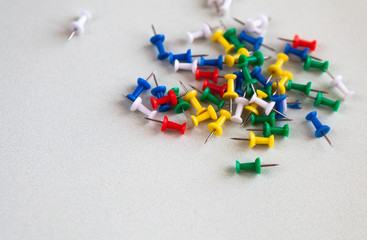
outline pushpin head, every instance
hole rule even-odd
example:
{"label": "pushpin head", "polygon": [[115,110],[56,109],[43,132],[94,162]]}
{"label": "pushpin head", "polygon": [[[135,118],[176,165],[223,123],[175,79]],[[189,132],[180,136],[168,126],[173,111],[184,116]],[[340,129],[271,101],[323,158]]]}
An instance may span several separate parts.
{"label": "pushpin head", "polygon": [[[72,31],[76,31],[74,32],[79,35],[84,33],[84,26],[85,20],[84,22],[78,21],[74,21],[70,23],[70,28]],[[91,19],[92,16],[90,12],[86,10],[83,10],[81,14],[81,17],[85,17],[87,21],[88,20]]]}
{"label": "pushpin head", "polygon": [[[312,65],[313,60],[312,59],[310,56],[306,56],[304,64],[304,70],[309,70]],[[326,72],[326,70],[328,70],[329,65],[329,61],[326,61],[323,63],[322,64],[321,68],[320,68],[322,72]],[[317,68],[319,68],[318,66]]]}
{"label": "pushpin head", "polygon": [[211,40],[215,42],[216,41],[223,35],[223,30],[219,29],[212,35]]}
{"label": "pushpin head", "polygon": [[260,158],[256,158],[255,163],[255,171],[257,174],[261,174],[261,163]]}
{"label": "pushpin head", "polygon": [[193,90],[189,92],[183,97],[183,100],[189,102],[191,98],[196,97],[197,93],[197,91],[195,90]]}
{"label": "pushpin head", "polygon": [[249,148],[253,148],[256,144],[256,137],[254,133],[252,132],[250,132],[249,135]]}
{"label": "pushpin head", "polygon": [[[324,98],[321,92],[318,92],[315,99],[314,105],[315,107],[319,106],[322,102]],[[336,100],[332,106],[333,110],[336,112],[338,111],[341,101],[339,100],[337,100],[337,102]]]}
{"label": "pushpin head", "polygon": [[144,90],[147,90],[151,88],[151,86],[146,80],[142,78],[138,78],[137,82],[139,86],[142,86]]}
{"label": "pushpin head", "polygon": [[[315,132],[315,136],[318,138],[323,137],[325,135],[330,131],[330,127],[326,125],[322,125],[318,127],[317,127]],[[312,122],[312,119],[316,118],[317,114],[317,112],[315,111],[310,112],[306,117],[306,120],[311,120]]]}
{"label": "pushpin head", "polygon": [[[223,130],[221,126],[221,125],[216,122],[215,122],[208,124],[208,128],[210,132],[214,133],[214,135],[218,135],[218,136],[222,135]],[[224,118],[229,119],[231,118],[231,114],[227,111],[222,109],[221,111],[220,109],[220,115],[226,117]]]}
{"label": "pushpin head", "polygon": [[263,37],[258,37],[255,41],[253,47],[253,48],[255,51],[259,50],[263,42]]}
{"label": "pushpin head", "polygon": [[237,159],[236,162],[236,173],[239,173],[241,169],[240,167],[240,163]]}
{"label": "pushpin head", "polygon": [[155,95],[153,96],[158,97],[159,92],[160,93],[163,93],[163,95],[166,91],[166,87],[164,86],[158,86],[156,87],[151,90],[152,95]]}
{"label": "pushpin head", "polygon": [[[183,136],[184,132],[185,134],[186,126],[186,122],[181,125],[173,123],[175,124],[175,128],[174,128],[175,130],[179,130]],[[168,117],[166,116],[164,116],[164,118],[162,122],[162,126],[161,131],[165,131],[167,128],[169,124]],[[172,125],[172,122],[171,123]],[[177,128],[178,127],[180,128]]]}
{"label": "pushpin head", "polygon": [[[294,48],[297,48],[299,46],[300,40],[301,40],[297,34],[294,37],[293,44]],[[311,42],[312,43],[306,46],[312,51],[314,51],[316,49],[317,41],[315,40]]]}
{"label": "pushpin head", "polygon": [[232,67],[234,65],[235,61],[234,57],[230,55],[226,55],[225,58],[225,64],[230,67]]}

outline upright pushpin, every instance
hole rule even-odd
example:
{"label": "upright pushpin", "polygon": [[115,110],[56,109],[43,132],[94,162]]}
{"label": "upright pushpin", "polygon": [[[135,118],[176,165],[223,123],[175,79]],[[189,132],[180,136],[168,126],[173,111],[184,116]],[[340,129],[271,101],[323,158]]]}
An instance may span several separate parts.
{"label": "upright pushpin", "polygon": [[328,106],[332,108],[334,112],[337,112],[339,108],[341,101],[339,100],[334,101],[324,97],[323,96],[321,92],[318,92],[316,96],[317,97],[314,97],[303,94],[302,95],[315,100],[314,102],[314,106],[316,107],[320,105],[323,105]]}
{"label": "upright pushpin", "polygon": [[188,91],[185,85],[180,81],[179,81],[181,85],[186,93],[184,97],[183,96],[183,100],[188,102],[195,108],[197,112],[196,115],[199,115],[206,111],[207,109],[201,106],[201,105],[196,97],[197,93],[197,91],[195,90],[188,92]]}
{"label": "upright pushpin", "polygon": [[238,59],[241,54],[246,55],[244,56],[248,57],[250,56],[248,50],[245,48],[242,48],[238,49],[236,54],[232,56],[230,55],[226,55],[225,57],[225,61],[224,59],[225,64],[229,67],[231,67],[236,63],[238,62]]}
{"label": "upright pushpin", "polygon": [[224,93],[225,93],[227,88],[227,84],[223,84],[222,86],[218,85],[210,84],[208,80],[205,80],[203,84],[202,90],[204,91],[207,88],[209,88],[211,92],[215,92],[215,93],[219,94],[220,97],[222,97]]}
{"label": "upright pushpin", "polygon": [[313,60],[312,59],[310,56],[306,56],[304,64],[304,70],[310,70],[308,69],[313,68],[321,70],[322,72],[326,72],[328,71],[329,63],[328,61],[322,62],[320,62]]}
{"label": "upright pushpin", "polygon": [[231,101],[230,102],[230,114],[232,114],[232,106],[233,102],[232,101],[237,98],[238,98],[238,94],[234,91],[234,80],[235,80],[237,76],[234,74],[226,74],[225,77],[227,80],[227,90],[223,95],[223,99]]}
{"label": "upright pushpin", "polygon": [[191,105],[187,102],[182,100],[180,96],[179,98],[179,88],[175,87],[169,90],[169,91],[173,90],[176,96],[177,101],[177,105],[175,106],[174,110],[176,114],[184,113],[184,115],[189,123],[190,121],[190,119],[186,111],[190,106]]}
{"label": "upright pushpin", "polygon": [[194,32],[187,32],[187,38],[189,43],[191,43],[196,39],[204,37],[207,38],[211,37],[212,33],[212,28],[208,25],[210,24],[204,23],[202,28]]}
{"label": "upright pushpin", "polygon": [[267,71],[270,76],[267,80],[266,84],[267,83],[270,81],[272,77],[281,77],[283,71],[281,69],[284,63],[288,62],[289,59],[287,55],[283,53],[278,53],[277,58],[277,60],[275,64],[271,65],[267,68]]}
{"label": "upright pushpin", "polygon": [[144,114],[149,118],[154,119],[158,111],[154,110],[153,111],[147,108],[142,102],[142,101],[141,97],[137,97],[135,100],[135,101],[130,100],[130,99],[123,95],[123,97],[127,100],[133,104],[130,107],[130,111],[134,111],[138,110]]}
{"label": "upright pushpin", "polygon": [[156,46],[159,52],[158,56],[158,60],[163,60],[169,57],[169,53],[168,53],[165,51],[163,43],[165,39],[165,36],[162,34],[157,34],[155,28],[153,24],[151,25],[154,35],[154,36],[150,38],[150,42]]}
{"label": "upright pushpin", "polygon": [[256,80],[262,84],[265,89],[266,89],[273,84],[271,83],[273,82],[267,82],[267,80],[263,75],[261,72],[261,67],[257,66],[259,67],[256,67],[252,70],[250,74],[252,78],[256,79]]}
{"label": "upright pushpin", "polygon": [[223,68],[223,56],[221,55],[219,55],[217,59],[204,59],[204,57],[201,57],[200,60],[200,65],[201,67],[206,66],[211,66],[218,67],[221,71]]}
{"label": "upright pushpin", "polygon": [[[166,91],[166,87],[164,86],[159,86],[155,75],[153,72],[153,76],[155,83],[156,87],[151,90],[152,95],[156,97],[157,98],[163,98]],[[159,109],[159,112],[165,112],[170,110],[172,108],[167,104],[162,104]]]}
{"label": "upright pushpin", "polygon": [[70,27],[71,31],[72,31],[67,40],[70,40],[75,34],[80,35],[84,33],[84,26],[87,20],[91,19],[92,16],[90,12],[86,10],[83,10],[80,17],[77,20],[70,23]]}
{"label": "upright pushpin", "polygon": [[242,170],[254,171],[258,174],[261,174],[261,168],[264,167],[271,167],[280,165],[278,164],[261,164],[260,159],[261,158],[256,158],[255,162],[245,163],[241,163],[238,161],[236,161],[236,173],[238,173]]}
{"label": "upright pushpin", "polygon": [[312,82],[308,82],[308,83],[304,85],[305,84],[299,84],[295,83],[291,80],[289,80],[287,84],[286,90],[288,91],[293,89],[301,92],[305,94],[305,95],[309,95],[311,91],[316,92],[318,92],[327,93],[327,92],[311,88]]}
{"label": "upright pushpin", "polygon": [[164,116],[164,117],[163,121],[158,120],[150,118],[144,118],[151,121],[159,122],[157,123],[162,123],[162,126],[161,131],[165,131],[166,129],[170,129],[175,130],[181,132],[182,135],[184,135],[186,128],[186,123],[180,124],[173,122],[169,121],[167,116]]}
{"label": "upright pushpin", "polygon": [[212,72],[207,72],[201,71],[198,67],[195,72],[195,80],[202,79],[202,78],[214,80],[212,81],[217,84],[218,78],[224,78],[224,76],[222,76],[218,75],[219,69],[216,69]]}
{"label": "upright pushpin", "polygon": [[342,81],[342,79],[343,79],[341,75],[337,75],[335,78],[331,73],[330,75],[333,80],[331,84],[337,87],[344,95],[345,98],[351,97],[355,92],[350,90],[346,87]]}
{"label": "upright pushpin", "polygon": [[207,110],[199,115],[195,116],[191,115],[191,118],[193,123],[195,127],[197,127],[199,123],[208,119],[217,120],[217,114],[213,107],[210,104],[207,108]]}
{"label": "upright pushpin", "polygon": [[253,49],[256,51],[259,50],[260,47],[263,46],[266,48],[275,52],[277,50],[269,46],[264,44],[263,41],[263,37],[260,37],[256,38],[246,34],[247,33],[243,30],[238,37],[239,41],[244,41],[249,43],[253,45]]}
{"label": "upright pushpin", "polygon": [[203,101],[208,101],[212,103],[216,104],[218,109],[221,109],[225,103],[225,100],[221,100],[217,98],[217,97],[212,94],[209,87],[205,88],[204,91],[201,91],[193,86],[194,85],[188,84],[190,87],[197,91],[201,93],[200,101],[205,102]]}
{"label": "upright pushpin", "polygon": [[249,141],[249,148],[253,148],[254,146],[258,144],[261,145],[268,145],[271,149],[274,145],[274,135],[270,135],[269,137],[256,137],[254,133],[252,132],[249,133],[249,138],[231,138],[232,140],[236,140]]}
{"label": "upright pushpin", "polygon": [[277,38],[284,41],[292,42],[293,43],[293,47],[296,48],[300,46],[300,47],[304,47],[308,48],[312,51],[314,51],[316,49],[317,41],[315,40],[311,41],[307,41],[299,38],[299,37],[296,33],[293,40],[279,37]]}
{"label": "upright pushpin", "polygon": [[223,30],[219,29],[212,35],[211,39],[213,42],[217,42],[221,44],[225,49],[225,53],[228,53],[233,51],[235,47],[234,45],[229,43],[223,36]]}
{"label": "upright pushpin", "polygon": [[195,60],[191,63],[180,63],[179,60],[176,59],[174,62],[174,68],[176,72],[179,70],[185,70],[192,71],[192,72],[194,75],[197,69],[197,60]]}
{"label": "upright pushpin", "polygon": [[213,135],[213,134],[218,136],[222,135],[223,131],[222,127],[226,120],[230,119],[231,118],[231,114],[227,111],[223,109],[221,109],[220,112],[220,116],[217,121],[209,124],[208,127],[209,131],[211,132],[209,136],[206,139],[204,143],[205,144]]}
{"label": "upright pushpin", "polygon": [[327,141],[331,147],[333,147],[331,142],[327,136],[326,136],[329,131],[330,131],[330,127],[326,125],[321,124],[321,123],[317,117],[317,113],[316,111],[312,111],[306,116],[306,120],[310,120],[312,122],[316,129],[315,134],[316,137],[319,138],[323,136]]}
{"label": "upright pushpin", "polygon": [[243,25],[244,25],[243,31],[250,33],[254,33],[260,36],[264,36],[266,32],[266,27],[267,27],[269,22],[269,18],[264,14],[259,14],[253,19],[249,19],[245,22],[242,21],[237,18],[233,17],[233,19]]}
{"label": "upright pushpin", "polygon": [[245,98],[246,91],[243,96],[235,98],[235,102],[237,105],[235,115],[232,115],[232,117],[230,119],[232,122],[240,124],[243,122],[243,118],[242,120],[241,116],[245,106],[247,106],[249,104],[249,100]]}
{"label": "upright pushpin", "polygon": [[243,75],[241,71],[236,71],[232,73],[236,75],[235,86],[235,92],[239,95],[244,95],[244,92],[242,91],[242,87],[244,83],[245,80]]}
{"label": "upright pushpin", "polygon": [[267,122],[264,122],[263,127],[263,129],[246,129],[249,131],[263,131],[263,135],[264,137],[268,137],[273,134],[275,135],[279,135],[287,137],[289,136],[289,126],[290,125],[286,124],[282,127],[278,127],[270,126],[271,125]]}
{"label": "upright pushpin", "polygon": [[167,95],[167,96],[162,97],[157,99],[158,98],[151,97],[151,104],[154,110],[155,109],[159,106],[157,105],[161,105],[169,103],[173,105],[177,105],[177,100],[175,92],[172,90],[170,90]]}
{"label": "upright pushpin", "polygon": [[169,61],[171,65],[175,60],[178,60],[182,62],[192,63],[192,58],[195,57],[207,56],[207,54],[200,54],[192,55],[191,50],[192,49],[188,49],[186,53],[176,54],[171,54],[173,53],[169,52]]}
{"label": "upright pushpin", "polygon": [[138,96],[139,98],[139,96],[143,91],[148,90],[152,87],[151,86],[148,82],[151,77],[155,72],[154,70],[146,79],[140,78],[139,77],[137,81],[138,85],[135,89],[132,94],[129,94],[126,96],[129,100],[134,101],[135,101]]}
{"label": "upright pushpin", "polygon": [[236,30],[235,28],[231,28],[229,29],[226,27],[222,21],[220,21],[221,25],[226,29],[227,29],[223,36],[227,41],[231,43],[235,46],[235,49],[236,53],[239,49],[243,48],[246,48],[246,45],[240,42],[236,35]]}
{"label": "upright pushpin", "polygon": [[222,5],[221,5],[219,9],[219,13],[220,15],[224,15],[228,13],[229,13],[229,9],[232,2],[232,0],[224,0]]}

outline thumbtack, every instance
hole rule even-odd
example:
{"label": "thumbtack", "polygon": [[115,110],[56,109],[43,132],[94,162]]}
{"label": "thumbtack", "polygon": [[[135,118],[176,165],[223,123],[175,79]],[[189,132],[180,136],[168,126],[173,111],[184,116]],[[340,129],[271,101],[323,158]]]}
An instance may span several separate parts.
{"label": "thumbtack", "polygon": [[175,92],[172,90],[170,90],[167,95],[167,96],[162,97],[157,99],[153,97],[151,97],[151,104],[154,110],[155,109],[159,106],[158,105],[168,104],[166,103],[171,103],[173,105],[177,105],[177,100]]}
{"label": "thumbtack", "polygon": [[243,75],[241,71],[236,71],[232,73],[236,75],[235,86],[235,92],[239,95],[244,95],[244,92],[242,90],[243,85],[245,80]]}
{"label": "thumbtack", "polygon": [[293,75],[288,71],[283,71],[282,74],[280,81],[276,80],[278,81],[276,83],[272,83],[272,90],[274,93],[276,88],[277,90],[276,94],[285,94],[286,92],[285,84],[289,82],[292,78],[293,80]]}
{"label": "thumbtack", "polygon": [[253,162],[247,163],[241,163],[238,161],[236,161],[236,173],[238,173],[242,170],[245,170],[254,171],[258,174],[261,174],[261,168],[264,167],[271,167],[280,165],[278,164],[264,164],[262,165],[260,161],[260,158],[255,158],[257,159]]}
{"label": "thumbtack", "polygon": [[[235,51],[237,51],[242,48],[246,48],[246,45],[240,42],[236,35],[236,29],[234,28],[230,28],[225,32],[223,36],[228,42],[232,43],[235,47]],[[221,22],[223,26],[225,25]]]}
{"label": "thumbtack", "polygon": [[310,93],[310,91],[317,92],[321,92],[327,94],[327,92],[326,91],[316,90],[318,89],[313,89],[311,88],[312,82],[308,82],[308,83],[304,85],[302,84],[293,83],[292,79],[291,81],[290,79],[287,84],[287,86],[286,90],[288,91],[292,89],[295,90],[302,92],[306,95],[309,95]]}
{"label": "thumbtack", "polygon": [[174,109],[175,113],[177,114],[184,113],[184,115],[189,123],[190,121],[190,119],[186,111],[190,106],[191,105],[187,102],[182,100],[180,96],[179,95],[179,88],[177,87],[175,87],[169,90],[175,91],[174,92],[177,97],[177,104]]}
{"label": "thumbtack", "polygon": [[[305,59],[310,49],[309,48],[305,48],[302,50],[296,48],[292,48],[289,43],[288,43],[285,48],[284,51],[285,54],[291,54],[295,55],[299,57],[301,61],[305,61]],[[317,61],[321,61],[323,60],[319,58],[314,56],[308,55],[309,56],[314,59],[319,60]]]}
{"label": "thumbtack", "polygon": [[232,2],[232,0],[224,0],[222,5],[221,5],[219,9],[219,13],[220,15],[224,15],[228,13],[229,13],[229,9]]}
{"label": "thumbtack", "polygon": [[166,129],[170,129],[175,130],[181,132],[182,135],[184,135],[186,128],[186,123],[181,124],[183,125],[173,122],[169,121],[167,116],[164,116],[164,117],[163,121],[158,120],[150,118],[144,118],[151,121],[159,122],[157,123],[162,123],[162,126],[161,131],[165,131]]}
{"label": "thumbtack", "polygon": [[306,120],[310,120],[312,122],[316,129],[315,134],[316,137],[319,138],[323,136],[327,141],[331,147],[333,147],[331,142],[329,138],[325,135],[330,131],[330,127],[326,125],[321,124],[321,123],[317,117],[317,113],[316,111],[312,111],[306,116]]}
{"label": "thumbtack", "polygon": [[238,95],[234,90],[234,80],[238,77],[234,74],[226,74],[225,77],[227,80],[227,90],[223,95],[223,99],[231,101],[230,102],[230,114],[232,114],[232,109],[233,99],[237,98],[238,96]]}
{"label": "thumbtack", "polygon": [[191,63],[180,63],[179,60],[176,59],[174,62],[174,68],[176,72],[179,70],[187,70],[192,71],[193,74],[195,74],[195,72],[198,68],[197,67],[197,60],[195,60]]}
{"label": "thumbtack", "polygon": [[249,141],[249,148],[253,148],[255,145],[259,144],[263,145],[267,145],[271,148],[273,147],[274,143],[274,137],[275,136],[271,135],[268,137],[256,137],[254,133],[252,132],[249,133],[249,138],[230,138],[233,140]]}
{"label": "thumbtack", "polygon": [[165,39],[165,36],[162,34],[157,34],[155,28],[153,24],[151,25],[154,35],[154,36],[150,38],[150,41],[154,46],[155,44],[159,52],[158,56],[158,60],[163,60],[169,57],[169,54],[165,51],[163,43]]}
{"label": "thumbtack", "polygon": [[209,88],[211,92],[215,92],[215,93],[219,94],[220,97],[222,97],[224,93],[225,93],[227,88],[227,84],[223,84],[222,86],[218,85],[210,84],[208,80],[205,80],[203,84],[202,90],[204,91],[207,88]]}
{"label": "thumbtack", "polygon": [[337,75],[334,79],[333,76],[334,75],[329,75],[333,78],[332,85],[336,86],[344,95],[346,99],[347,98],[353,95],[354,93],[354,91],[350,91],[344,84],[342,81],[342,77],[341,75]]}
{"label": "thumbtack", "polygon": [[130,107],[130,111],[134,111],[138,110],[150,118],[154,119],[158,111],[154,110],[153,111],[149,109],[142,103],[142,99],[139,97],[136,98],[135,101],[133,101],[128,98],[124,95],[122,96],[127,100],[133,104]]}
{"label": "thumbtack", "polygon": [[218,109],[221,109],[223,106],[225,102],[225,100],[221,100],[217,98],[217,97],[212,94],[209,87],[205,88],[204,91],[201,91],[194,87],[193,85],[189,84],[188,84],[190,87],[199,92],[202,94],[200,98],[200,101],[208,101],[213,103],[217,105]]}
{"label": "thumbtack", "polygon": [[[164,93],[166,92],[166,87],[164,86],[159,86],[155,75],[153,72],[153,76],[156,86],[156,87],[151,90],[152,95],[156,97],[156,98],[160,98],[164,97]],[[159,112],[165,112],[170,110],[172,108],[167,104],[162,104],[159,109]]]}
{"label": "thumbtack", "polygon": [[209,124],[208,127],[209,131],[211,132],[209,136],[206,139],[204,143],[205,145],[213,135],[213,134],[218,136],[222,135],[223,130],[222,127],[226,120],[231,118],[231,114],[227,111],[223,109],[221,109],[220,112],[220,116],[217,121]]}
{"label": "thumbtack", "polygon": [[246,34],[247,33],[243,30],[238,37],[239,41],[244,41],[249,43],[253,45],[253,49],[256,51],[259,50],[260,47],[263,46],[268,49],[273,51],[276,52],[276,49],[273,48],[269,46],[264,44],[263,41],[263,37],[260,37],[256,38]]}
{"label": "thumbtack", "polygon": [[235,115],[232,115],[232,117],[230,119],[232,122],[241,124],[243,122],[243,118],[242,120],[241,116],[245,106],[247,106],[249,104],[249,100],[245,98],[246,91],[242,97],[238,97],[235,99],[235,103],[237,104]]}
{"label": "thumbtack", "polygon": [[186,53],[178,54],[172,54],[170,51],[169,56],[169,61],[171,65],[176,59],[182,62],[185,62],[192,63],[192,58],[194,57],[207,56],[207,54],[203,54],[193,55],[192,56],[191,49],[188,49]]}
{"label": "thumbtack", "polygon": [[196,39],[201,38],[203,37],[208,38],[210,37],[212,33],[212,28],[208,25],[210,24],[204,23],[202,29],[200,29],[194,32],[187,32],[187,38],[189,43],[191,43]]}
{"label": "thumbtack", "polygon": [[[285,111],[284,106],[287,106],[284,101],[286,101],[286,95],[284,94],[277,94],[270,96],[270,99],[275,102],[275,108],[279,113],[274,117],[277,119],[281,119],[285,115],[284,113]],[[280,113],[282,114],[279,114]]]}
{"label": "thumbtack", "polygon": [[238,59],[241,54],[245,55],[247,57],[251,56],[249,55],[249,51],[245,48],[240,48],[235,55],[231,56],[232,55],[227,55],[226,54],[225,59],[224,63],[225,62],[227,66],[231,67],[236,63],[238,62]]}
{"label": "thumbtack", "polygon": [[135,101],[138,96],[139,98],[139,96],[143,91],[148,90],[152,87],[151,86],[148,82],[151,77],[155,72],[154,70],[146,79],[146,80],[142,78],[137,78],[139,79],[137,81],[138,85],[135,89],[132,94],[128,94],[127,97],[129,100],[134,101]]}
{"label": "thumbtack", "polygon": [[86,10],[83,10],[80,17],[77,20],[70,23],[70,28],[72,31],[67,40],[69,41],[75,34],[80,35],[84,33],[84,26],[87,20],[91,19],[92,16],[90,12]]}
{"label": "thumbtack", "polygon": [[218,78],[224,78],[224,76],[222,76],[218,75],[219,69],[216,69],[212,72],[207,72],[201,71],[198,67],[195,72],[195,80],[197,80],[203,78],[214,80],[212,81],[217,84]]}
{"label": "thumbtack", "polygon": [[229,43],[223,36],[223,30],[219,29],[212,35],[211,39],[213,42],[217,42],[221,44],[225,49],[225,53],[228,53],[234,50],[235,46],[234,45]]}
{"label": "thumbtack", "polygon": [[188,91],[185,85],[180,81],[179,81],[181,85],[184,89],[186,93],[186,94],[183,98],[183,100],[188,102],[195,108],[197,112],[196,115],[199,115],[206,111],[207,109],[201,106],[201,105],[196,97],[197,93],[197,91],[195,90],[188,92]]}
{"label": "thumbtack", "polygon": [[208,119],[217,120],[217,114],[213,107],[210,104],[207,108],[207,110],[199,115],[195,116],[191,115],[191,118],[193,123],[196,128],[200,122],[204,121]]}
{"label": "thumbtack", "polygon": [[339,108],[341,101],[339,100],[334,101],[324,97],[323,96],[321,92],[318,92],[316,96],[316,97],[309,96],[304,94],[300,94],[304,96],[315,100],[314,102],[314,106],[316,107],[320,105],[323,105],[331,107],[334,111],[335,112],[337,112]]}
{"label": "thumbtack", "polygon": [[275,112],[271,112],[268,116],[258,116],[253,113],[250,114],[251,118],[251,124],[254,125],[257,123],[262,123],[266,122],[270,124],[270,126],[274,126],[276,121],[293,121],[290,119],[275,119]]}
{"label": "thumbtack", "polygon": [[300,37],[296,34],[294,37],[294,39],[292,40],[284,38],[278,37],[278,39],[285,41],[291,42],[293,43],[293,47],[296,48],[299,46],[308,48],[312,51],[314,51],[316,49],[317,41],[315,40],[311,41],[307,41],[299,38]]}
{"label": "thumbtack", "polygon": [[287,137],[289,136],[289,126],[290,125],[286,124],[282,127],[274,127],[270,126],[270,124],[266,122],[264,122],[263,127],[263,129],[246,129],[249,131],[263,131],[263,135],[264,137],[268,137],[273,134],[278,135],[284,136]]}
{"label": "thumbtack", "polygon": [[[265,59],[263,55],[260,51],[255,51],[252,56],[247,57],[244,55],[240,55],[238,61],[240,64],[246,62],[249,64],[251,64],[253,66],[262,66],[264,62]],[[269,56],[268,59],[270,58]]]}
{"label": "thumbtack", "polygon": [[273,84],[271,83],[273,82],[267,82],[267,80],[263,75],[261,72],[261,67],[257,66],[259,67],[256,67],[252,70],[250,74],[251,74],[251,77],[255,79],[262,84],[265,89],[266,89]]}
{"label": "thumbtack", "polygon": [[249,19],[245,22],[242,21],[237,18],[233,17],[233,19],[243,25],[245,25],[244,26],[243,30],[250,33],[254,33],[260,36],[264,36],[266,32],[266,29],[265,29],[268,25],[270,19],[264,14],[259,14],[259,15],[254,18],[256,19]]}
{"label": "thumbtack", "polygon": [[308,69],[313,68],[321,70],[323,72],[328,72],[329,62],[327,61],[323,62],[319,62],[314,60],[312,60],[310,56],[306,56],[304,64],[304,70],[310,70]]}
{"label": "thumbtack", "polygon": [[201,57],[200,60],[200,64],[201,68],[203,66],[211,66],[218,67],[221,71],[223,68],[223,56],[221,55],[219,55],[217,59],[204,59],[204,57]]}
{"label": "thumbtack", "polygon": [[267,83],[270,81],[273,76],[276,77],[281,77],[283,71],[281,69],[284,63],[288,62],[289,59],[287,55],[283,53],[279,53],[277,56],[277,60],[275,64],[271,65],[267,68],[268,73],[270,76],[267,80],[266,84]]}
{"label": "thumbtack", "polygon": [[[259,115],[259,113],[257,109],[258,108],[258,104],[255,102],[254,102],[250,105],[245,106],[245,108],[248,112],[249,111],[248,115],[245,120],[241,125],[241,127],[245,127],[244,126],[251,116],[251,112],[252,113],[256,115]],[[260,90],[256,90],[256,94],[255,92],[254,95],[257,95],[258,98],[263,99],[268,97],[268,95],[264,92]]]}

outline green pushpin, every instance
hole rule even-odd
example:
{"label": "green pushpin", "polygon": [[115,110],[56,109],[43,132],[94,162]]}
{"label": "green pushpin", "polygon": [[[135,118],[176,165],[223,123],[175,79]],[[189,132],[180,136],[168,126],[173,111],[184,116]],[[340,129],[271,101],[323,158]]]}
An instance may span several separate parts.
{"label": "green pushpin", "polygon": [[291,80],[289,80],[288,83],[286,90],[288,91],[292,89],[295,90],[302,92],[306,95],[309,95],[310,93],[310,91],[317,92],[327,93],[327,92],[311,88],[312,83],[310,82],[309,81],[306,85],[293,83],[293,81]]}
{"label": "green pushpin", "polygon": [[238,63],[239,63],[237,67],[241,69],[242,71],[242,73],[244,77],[245,81],[251,81],[252,78],[250,73],[248,69],[248,63],[249,65],[248,61],[244,61],[243,59],[245,58],[242,57],[242,62],[240,62],[241,55],[242,56],[244,56],[246,59],[246,56],[242,54],[241,54],[239,58]]}
{"label": "green pushpin", "polygon": [[184,113],[185,116],[188,122],[191,122],[191,120],[187,114],[186,111],[190,106],[190,103],[187,102],[181,99],[183,98],[179,97],[179,88],[177,87],[173,87],[175,88],[169,89],[174,91],[176,96],[177,96],[177,104],[174,109],[175,113],[178,114]]}
{"label": "green pushpin", "polygon": [[268,116],[258,116],[253,113],[251,115],[251,124],[254,125],[257,123],[267,123],[271,126],[273,127],[275,125],[275,121],[291,121],[291,119],[275,119],[275,112],[272,111]]}
{"label": "green pushpin", "polygon": [[324,72],[328,71],[329,63],[328,61],[322,62],[320,62],[313,60],[312,59],[310,56],[307,56],[305,60],[304,66],[304,70],[309,70],[310,68],[314,68],[322,70]]}
{"label": "green pushpin", "polygon": [[247,163],[241,163],[238,161],[236,161],[236,172],[238,173],[242,170],[249,170],[254,171],[258,174],[261,174],[261,168],[264,167],[278,166],[280,164],[270,164],[262,165],[260,159],[261,158],[255,158],[257,159],[253,162]]}
{"label": "green pushpin", "polygon": [[264,62],[264,57],[261,51],[255,51],[252,56],[247,57],[244,55],[243,54],[239,56],[238,63],[240,64],[246,62],[246,61],[253,66],[262,66]]}
{"label": "green pushpin", "polygon": [[249,131],[263,131],[263,136],[265,137],[269,137],[269,136],[274,134],[277,135],[281,135],[287,137],[289,136],[289,126],[290,125],[286,124],[282,127],[277,127],[269,126],[271,125],[267,122],[264,122],[263,127],[263,129],[246,129]]}
{"label": "green pushpin", "polygon": [[246,48],[246,45],[240,42],[236,35],[236,30],[235,28],[231,28],[227,30],[223,35],[224,38],[235,46],[235,50],[236,52],[241,48]]}
{"label": "green pushpin", "polygon": [[208,101],[214,103],[216,106],[217,104],[218,109],[221,109],[225,103],[225,100],[221,100],[212,94],[210,92],[210,88],[208,87],[203,91],[200,90],[194,87],[193,85],[189,84],[188,84],[190,87],[199,92],[202,94],[200,98],[200,101]]}
{"label": "green pushpin", "polygon": [[316,107],[320,105],[323,105],[331,107],[333,110],[333,111],[337,112],[339,108],[341,101],[339,100],[334,101],[324,97],[323,96],[321,92],[318,92],[316,96],[316,97],[309,96],[302,94],[305,96],[312,99],[315,99],[314,104],[315,108]]}

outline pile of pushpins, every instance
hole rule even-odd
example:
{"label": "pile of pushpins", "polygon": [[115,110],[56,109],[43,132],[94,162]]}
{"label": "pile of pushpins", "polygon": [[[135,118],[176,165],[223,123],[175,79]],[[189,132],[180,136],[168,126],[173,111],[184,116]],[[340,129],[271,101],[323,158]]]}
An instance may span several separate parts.
{"label": "pile of pushpins", "polygon": [[[303,65],[305,71],[311,70],[325,72],[331,77],[331,85],[337,87],[346,98],[355,94],[343,84],[341,75],[334,76],[329,70],[329,62],[309,54],[317,49],[317,40],[310,41],[302,39],[296,34],[293,39],[278,38],[289,43],[285,45],[283,52],[278,53],[275,61],[268,56],[264,56],[260,50],[262,46],[277,53],[276,49],[262,43],[269,24],[269,19],[264,13],[244,21],[234,18],[238,22],[243,25],[243,29],[237,34],[236,28],[227,28],[225,24],[221,22],[222,29],[218,27],[212,27],[207,23],[203,23],[202,28],[196,31],[186,33],[188,42],[193,44],[196,39],[204,38],[217,43],[218,48],[222,49],[225,54],[213,59],[207,59],[205,55],[193,55],[190,49],[183,53],[177,53],[167,52],[164,46],[165,35],[157,33],[152,24],[152,28],[154,35],[149,39],[153,50],[157,52],[157,59],[173,66],[174,71],[191,71],[193,75],[191,81],[202,81],[202,89],[197,89],[191,84],[186,85],[180,81],[177,87],[167,90],[165,86],[159,85],[154,70],[146,79],[138,78],[136,87],[131,93],[123,96],[127,101],[131,102],[130,111],[139,111],[144,114],[146,119],[161,124],[161,131],[171,130],[185,134],[187,124],[197,127],[207,121],[208,136],[204,142],[206,144],[213,135],[221,136],[227,120],[244,128],[248,124],[262,124],[262,128],[246,129],[250,131],[248,138],[241,138],[233,137],[232,140],[248,141],[250,149],[260,144],[272,148],[274,144],[274,135],[288,137],[290,129],[288,123],[278,127],[276,122],[291,122],[286,113],[288,108],[295,109],[301,109],[301,101],[287,102],[287,92],[298,92],[299,95],[312,99],[314,107],[322,107],[338,112],[341,101],[330,99],[324,96],[327,92],[312,88],[312,83],[303,84],[293,81],[293,76],[291,72],[287,71],[285,65],[289,60]],[[315,129],[315,138],[324,137],[331,146],[331,142],[327,136],[330,130],[330,126],[322,124],[317,115],[316,110],[306,114],[305,119],[311,121]],[[237,161],[235,167],[237,173],[243,170],[252,171],[260,174],[262,167],[276,166],[279,164],[261,164],[259,157],[254,162],[244,163]],[[73,31],[69,38],[84,31],[84,22],[90,18],[90,13],[83,12],[82,16],[70,26]],[[231,1],[208,0],[208,5],[216,7],[218,14],[227,14]],[[184,114],[188,122],[181,124],[170,120],[163,113],[173,111],[177,114]],[[149,98],[150,106],[144,105],[140,94],[150,91],[151,96],[144,94]],[[224,66],[233,69],[233,73],[222,75],[220,73]],[[152,88],[149,79],[154,79],[156,87]],[[269,61],[269,66],[264,69],[263,64]],[[262,136],[258,136],[253,132],[262,132]],[[219,85],[219,79],[227,82]],[[208,103],[206,107],[201,106],[203,102]],[[188,110],[193,114],[189,117]],[[158,112],[164,115],[159,117]]]}

